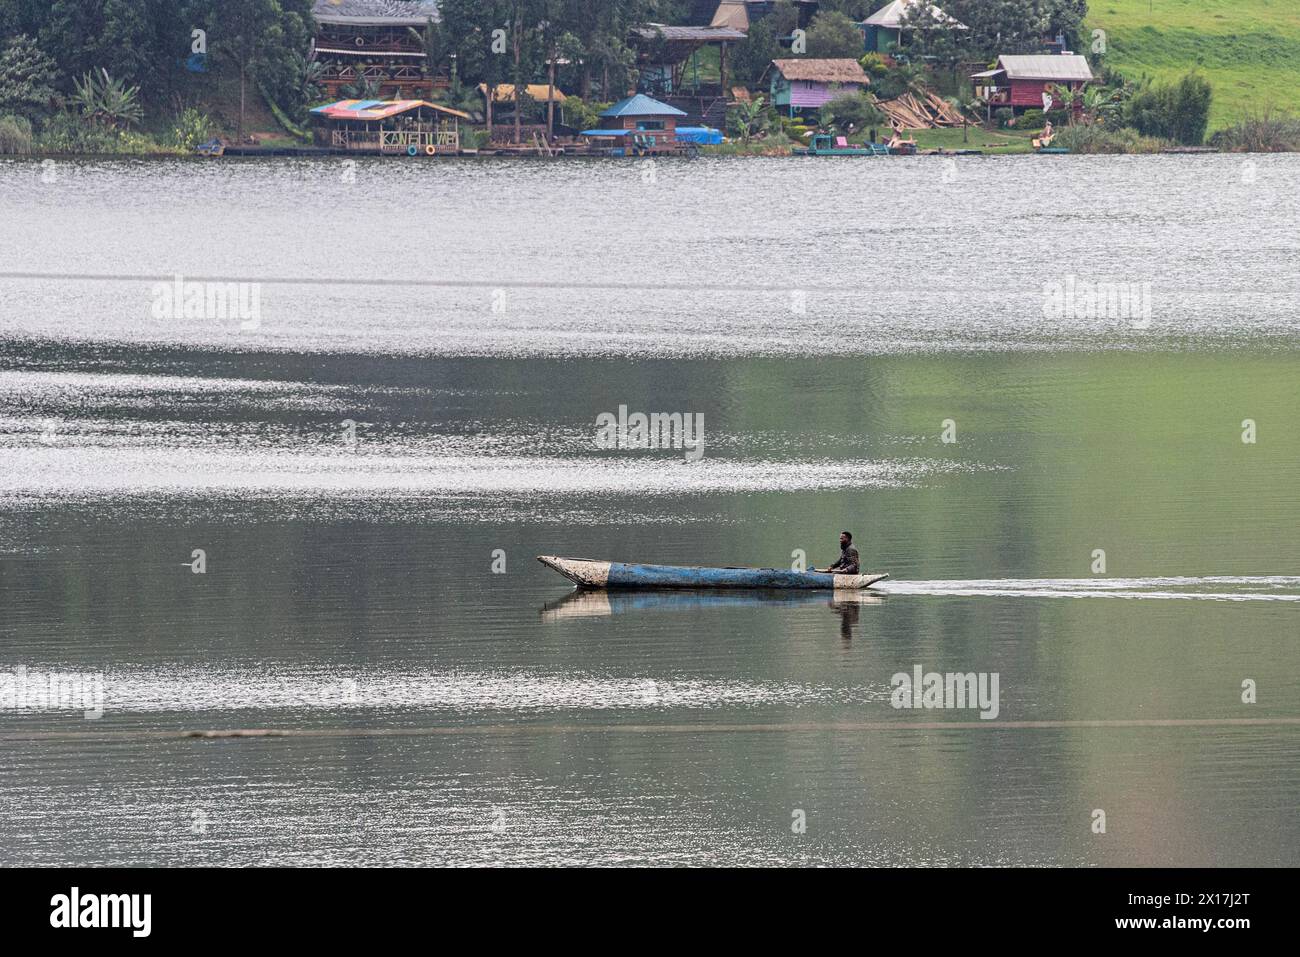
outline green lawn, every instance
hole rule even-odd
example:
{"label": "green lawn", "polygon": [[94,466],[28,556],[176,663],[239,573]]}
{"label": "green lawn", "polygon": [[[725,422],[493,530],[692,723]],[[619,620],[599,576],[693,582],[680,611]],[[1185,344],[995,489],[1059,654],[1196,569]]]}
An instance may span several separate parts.
{"label": "green lawn", "polygon": [[1108,65],[1136,78],[1145,73],[1159,80],[1173,80],[1193,69],[1199,69],[1213,85],[1215,97],[1210,122],[1211,131],[1234,123],[1247,113],[1270,105],[1300,113],[1300,0],[1090,0],[1087,29],[1100,28],[1106,32]]}

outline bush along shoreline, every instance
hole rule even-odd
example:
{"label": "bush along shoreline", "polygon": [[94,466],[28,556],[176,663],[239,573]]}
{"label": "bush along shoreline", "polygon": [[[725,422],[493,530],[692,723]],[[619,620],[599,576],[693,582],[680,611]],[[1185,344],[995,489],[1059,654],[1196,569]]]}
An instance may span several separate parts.
{"label": "bush along shoreline", "polygon": [[1257,153],[1300,152],[1300,117],[1266,110],[1242,121],[1234,126],[1217,131],[1210,137],[1209,144],[1216,149],[1226,152],[1248,152]]}

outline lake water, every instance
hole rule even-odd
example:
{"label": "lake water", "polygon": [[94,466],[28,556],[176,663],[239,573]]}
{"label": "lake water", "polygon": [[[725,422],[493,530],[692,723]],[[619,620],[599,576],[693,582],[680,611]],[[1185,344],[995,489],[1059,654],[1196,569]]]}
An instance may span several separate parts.
{"label": "lake water", "polygon": [[[0,864],[877,864],[1294,865],[1300,857],[1300,158],[1215,156],[605,162],[0,161]],[[762,593],[580,594],[533,559],[540,554],[691,564],[827,564],[841,528],[853,529],[866,566],[892,575],[873,597]],[[596,418],[620,409],[703,416],[704,452],[598,448]],[[998,675],[997,710],[893,708],[891,678],[914,670]],[[186,315],[166,302],[177,282],[244,283],[257,314]],[[272,737],[190,737],[186,734],[272,730]],[[1101,288],[1102,315],[1072,307]]]}

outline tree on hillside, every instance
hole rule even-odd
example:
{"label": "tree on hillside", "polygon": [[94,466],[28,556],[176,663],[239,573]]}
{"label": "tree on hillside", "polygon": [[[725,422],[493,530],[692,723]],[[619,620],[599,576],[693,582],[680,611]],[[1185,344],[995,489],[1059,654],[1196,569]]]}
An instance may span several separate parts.
{"label": "tree on hillside", "polygon": [[[458,76],[468,83],[493,85],[519,78],[525,83],[550,82],[553,64],[557,85],[569,92],[576,90],[584,100],[591,99],[597,86],[604,100],[620,99],[636,79],[636,53],[628,39],[632,27],[647,23],[679,23],[681,4],[672,0],[441,0],[442,28],[449,55],[454,53]],[[498,50],[493,53],[495,30]],[[557,59],[570,61],[566,64],[555,63]]]}
{"label": "tree on hillside", "polygon": [[945,12],[968,27],[959,41],[975,59],[989,59],[1000,54],[1032,53],[1040,49],[1044,41],[1063,34],[1071,47],[1077,46],[1083,19],[1087,9],[1087,0],[944,0],[938,4]]}
{"label": "tree on hillside", "polygon": [[889,0],[822,0],[818,5],[818,12],[833,12],[843,14],[856,22],[861,22],[886,4]]}
{"label": "tree on hillside", "polygon": [[163,0],[51,0],[46,5],[38,37],[42,46],[53,54],[67,77],[82,77],[87,72],[103,69],[123,81],[138,85],[146,95],[159,96],[166,85],[167,73],[173,70],[182,54],[181,42],[188,46],[188,35],[176,37],[176,49],[169,54],[161,48],[159,29],[176,25],[180,4]]}
{"label": "tree on hillside", "polygon": [[564,0],[542,0],[542,21],[539,27],[541,52],[545,66],[548,91],[547,96],[546,118],[548,139],[554,136],[556,96],[559,85],[557,81],[560,61],[571,62],[582,57],[582,43],[570,28],[571,24],[562,19],[565,8]]}
{"label": "tree on hillside", "polygon": [[590,0],[577,0],[571,9],[581,22],[591,19],[591,33],[585,37],[578,28],[572,31],[583,40],[586,46],[584,61],[588,66],[583,75],[583,88],[589,90],[593,71],[599,71],[602,98],[612,101],[620,100],[635,82],[637,77],[635,52],[628,40],[630,27],[648,22],[671,22],[672,11],[665,5],[647,0],[618,0],[606,3]]}
{"label": "tree on hillside", "polygon": [[807,33],[807,56],[819,58],[846,58],[857,59],[863,55],[864,45],[863,34],[855,22],[843,13],[831,12],[823,12],[816,15],[809,25]]}
{"label": "tree on hillside", "polygon": [[441,21],[449,49],[449,55],[455,58],[458,78],[471,85],[482,83],[487,87],[485,118],[490,131],[493,121],[494,97],[495,87],[507,77],[506,47],[503,43],[508,23],[508,5],[502,0],[443,0],[440,6]]}
{"label": "tree on hillside", "polygon": [[45,112],[54,98],[57,73],[54,61],[43,52],[31,36],[19,35],[9,40],[0,51],[0,115],[12,113],[30,118],[34,115]]}
{"label": "tree on hillside", "polygon": [[769,24],[773,35],[779,39],[789,37],[800,24],[800,17],[798,9],[791,0],[776,0],[771,12],[759,22]]}
{"label": "tree on hillside", "polygon": [[534,55],[540,25],[543,15],[543,0],[509,0],[509,31],[512,66],[511,74],[514,91],[514,143],[519,144],[522,140],[522,116],[526,95],[525,89],[530,71],[525,72],[525,58]]}
{"label": "tree on hillside", "polygon": [[0,39],[5,42],[22,34],[36,38],[47,17],[51,0],[0,0]]}
{"label": "tree on hillside", "polygon": [[937,66],[952,68],[966,57],[966,51],[962,42],[967,31],[955,28],[950,15],[939,12],[937,7],[928,3],[919,3],[908,7],[903,16],[903,27],[909,32],[910,42],[907,51],[914,57],[923,58]]}
{"label": "tree on hillside", "polygon": [[761,19],[750,27],[746,40],[736,46],[732,64],[732,73],[739,82],[749,86],[757,83],[772,61],[785,55],[769,22],[771,17]]}
{"label": "tree on hillside", "polygon": [[[303,105],[304,81],[303,57],[308,53],[315,28],[315,22],[311,12],[314,0],[274,0],[274,5],[279,8],[276,20],[277,30],[261,47],[259,55],[253,64],[253,75],[258,85],[277,105],[294,113]],[[219,11],[226,5],[227,0],[203,0],[216,3]]]}
{"label": "tree on hillside", "polygon": [[187,79],[178,66],[188,53],[191,27],[203,23],[205,11],[221,0],[0,0],[0,41],[23,33],[36,38],[39,45],[56,61],[60,70],[59,91],[71,94],[73,79],[93,70],[108,69],[112,75],[140,87],[142,97],[159,101]]}
{"label": "tree on hillside", "polygon": [[207,27],[210,50],[236,68],[239,77],[240,101],[237,135],[242,142],[246,111],[247,85],[258,63],[280,46],[283,40],[283,29],[280,23],[280,7],[277,0],[223,0],[210,11]]}

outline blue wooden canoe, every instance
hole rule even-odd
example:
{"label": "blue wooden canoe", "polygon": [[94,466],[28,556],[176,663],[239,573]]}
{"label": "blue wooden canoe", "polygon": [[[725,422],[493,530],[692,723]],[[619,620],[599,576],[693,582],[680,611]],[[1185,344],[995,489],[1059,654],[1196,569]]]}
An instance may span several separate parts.
{"label": "blue wooden canoe", "polygon": [[654,589],[687,588],[810,589],[829,589],[852,590],[864,589],[888,576],[884,574],[847,575],[786,569],[737,567],[703,567],[637,564],[542,556],[537,556],[540,562],[583,588],[631,588]]}

